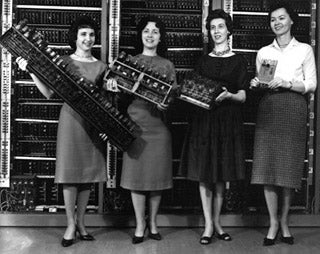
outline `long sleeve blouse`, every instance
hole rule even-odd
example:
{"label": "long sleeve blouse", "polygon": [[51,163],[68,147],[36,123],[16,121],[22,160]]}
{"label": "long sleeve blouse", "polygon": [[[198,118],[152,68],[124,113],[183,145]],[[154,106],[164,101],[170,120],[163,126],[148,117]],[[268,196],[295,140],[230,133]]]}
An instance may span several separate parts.
{"label": "long sleeve blouse", "polygon": [[305,43],[302,43],[293,38],[287,47],[281,50],[275,39],[270,45],[264,47],[259,50],[256,59],[256,64],[257,72],[259,72],[261,65],[264,60],[276,60],[278,61],[275,72],[275,77],[279,77],[287,81],[299,81],[303,82],[305,89],[305,93],[311,92],[315,91],[317,85],[316,72],[316,67],[314,54],[311,46]]}

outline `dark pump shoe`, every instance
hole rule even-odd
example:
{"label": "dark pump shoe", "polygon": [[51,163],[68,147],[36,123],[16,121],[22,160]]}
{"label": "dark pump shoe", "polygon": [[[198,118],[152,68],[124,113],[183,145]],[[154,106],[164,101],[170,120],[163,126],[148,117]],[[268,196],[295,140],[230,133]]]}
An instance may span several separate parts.
{"label": "dark pump shoe", "polygon": [[143,242],[144,240],[144,236],[138,237],[140,236],[133,236],[132,241],[133,244],[138,244]]}
{"label": "dark pump shoe", "polygon": [[272,238],[269,238],[265,237],[263,241],[263,246],[269,246],[274,245],[276,241],[279,234],[280,229],[277,230],[279,231],[277,231],[275,236],[272,240]]}
{"label": "dark pump shoe", "polygon": [[276,238],[276,237],[272,239],[265,237],[263,241],[263,246],[270,246],[275,244]]}
{"label": "dark pump shoe", "polygon": [[68,240],[64,238],[63,238],[61,242],[61,245],[64,247],[68,247],[74,244],[74,239],[68,239]]}
{"label": "dark pump shoe", "polygon": [[79,239],[83,241],[93,241],[96,239],[90,234],[82,235],[80,232],[79,228],[77,226],[76,231],[76,233],[77,231],[79,235]]}
{"label": "dark pump shoe", "polygon": [[280,240],[281,242],[291,245],[295,244],[294,243],[294,237],[293,236],[285,237],[281,235]]}
{"label": "dark pump shoe", "polygon": [[263,241],[263,246],[269,246],[274,245],[278,236],[279,232],[279,230],[278,230],[275,237],[273,239],[265,237]]}
{"label": "dark pump shoe", "polygon": [[161,237],[160,233],[153,233],[149,232],[148,237],[151,239],[158,240],[158,241],[162,240],[162,235]]}
{"label": "dark pump shoe", "polygon": [[144,235],[146,231],[147,227],[147,225],[146,225],[143,232],[143,236],[138,236],[134,235],[132,238],[132,243],[134,244],[138,244],[143,242],[144,240]]}
{"label": "dark pump shoe", "polygon": [[85,241],[94,241],[95,239],[91,234],[81,235],[79,232],[79,239]]}

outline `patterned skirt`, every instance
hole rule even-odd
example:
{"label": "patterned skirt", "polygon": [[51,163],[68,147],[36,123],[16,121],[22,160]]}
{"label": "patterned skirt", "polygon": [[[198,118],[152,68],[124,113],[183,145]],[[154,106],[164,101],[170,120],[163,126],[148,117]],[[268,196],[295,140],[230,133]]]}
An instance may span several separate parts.
{"label": "patterned skirt", "polygon": [[304,160],[306,155],[307,121],[307,102],[303,95],[293,92],[286,91],[278,93],[267,93],[261,100],[259,105],[255,135],[252,175],[251,184],[257,184],[272,185],[290,188],[295,188],[299,189],[301,186],[301,179],[303,174],[304,164]]}

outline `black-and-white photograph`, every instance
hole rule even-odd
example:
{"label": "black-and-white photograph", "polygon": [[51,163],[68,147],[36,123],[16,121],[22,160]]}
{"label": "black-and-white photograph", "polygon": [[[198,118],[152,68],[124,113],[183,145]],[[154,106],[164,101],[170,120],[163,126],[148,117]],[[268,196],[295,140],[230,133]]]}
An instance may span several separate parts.
{"label": "black-and-white photograph", "polygon": [[320,253],[320,95],[317,85],[320,75],[320,3],[316,0],[1,0],[0,55],[0,254],[88,254],[199,254],[247,254]]}

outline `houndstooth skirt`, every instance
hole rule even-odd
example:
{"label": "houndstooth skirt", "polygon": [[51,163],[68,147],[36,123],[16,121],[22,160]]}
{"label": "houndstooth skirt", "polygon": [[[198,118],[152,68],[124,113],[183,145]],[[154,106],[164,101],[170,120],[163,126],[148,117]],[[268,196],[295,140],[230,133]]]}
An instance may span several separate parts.
{"label": "houndstooth skirt", "polygon": [[303,95],[294,92],[286,91],[275,93],[267,93],[261,100],[259,104],[255,136],[252,174],[251,181],[252,184],[257,184],[272,185],[290,188],[300,189],[301,185],[301,179],[303,174],[304,164],[304,160],[306,155],[307,121],[307,102]]}

